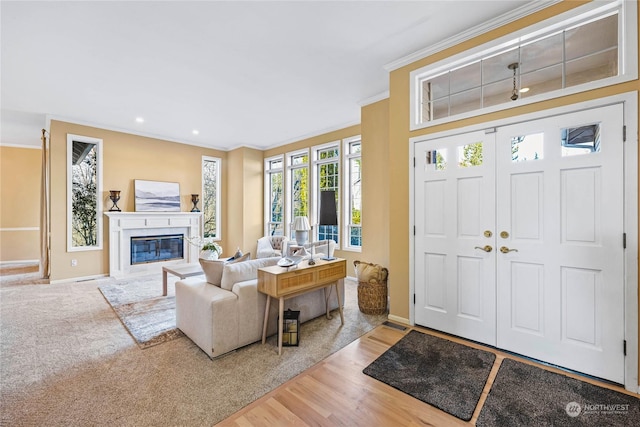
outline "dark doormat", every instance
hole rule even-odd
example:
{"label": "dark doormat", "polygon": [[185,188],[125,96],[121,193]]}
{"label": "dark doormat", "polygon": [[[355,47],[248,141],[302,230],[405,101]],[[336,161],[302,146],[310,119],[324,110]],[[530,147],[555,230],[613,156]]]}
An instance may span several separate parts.
{"label": "dark doormat", "polygon": [[504,359],[477,421],[476,426],[640,426],[640,400],[635,397],[604,388],[563,375],[510,359]]}
{"label": "dark doormat", "polygon": [[473,414],[495,360],[495,354],[463,345],[444,339],[412,330],[393,346],[362,371],[366,374],[418,399],[463,420],[470,420]]}

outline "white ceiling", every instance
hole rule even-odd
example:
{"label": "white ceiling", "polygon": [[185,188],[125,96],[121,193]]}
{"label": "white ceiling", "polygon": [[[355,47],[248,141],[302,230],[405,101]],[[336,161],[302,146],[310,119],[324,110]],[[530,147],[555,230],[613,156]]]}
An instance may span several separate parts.
{"label": "white ceiling", "polygon": [[[48,117],[224,150],[239,146],[269,148],[360,122],[360,103],[388,91],[388,73],[383,66],[527,5],[532,0],[466,1],[270,1],[58,2],[4,1],[0,2],[1,26],[1,144],[38,146],[41,131]],[[136,117],[144,117],[144,123],[136,123]]]}

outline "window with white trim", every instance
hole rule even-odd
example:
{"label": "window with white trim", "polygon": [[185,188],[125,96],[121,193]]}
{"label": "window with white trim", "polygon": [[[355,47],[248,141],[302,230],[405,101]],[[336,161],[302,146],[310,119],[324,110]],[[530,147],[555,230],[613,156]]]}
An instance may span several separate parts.
{"label": "window with white trim", "polygon": [[603,4],[596,2],[550,19],[447,59],[412,72],[412,91],[411,128],[416,129],[540,101],[631,80],[637,78],[637,21],[630,16],[637,13],[635,2],[624,2],[620,0]]}
{"label": "window with white trim", "polygon": [[[321,191],[332,190],[336,192],[336,205],[339,213],[340,211],[340,170],[339,166],[340,162],[340,155],[339,142],[336,142],[314,148],[314,159],[313,163],[314,169],[314,198],[316,209],[316,214],[315,219],[319,218],[319,203]],[[315,233],[317,240],[333,240],[339,244],[339,226],[333,225],[318,225]],[[338,223],[340,219],[338,215]]]}
{"label": "window with white trim", "polygon": [[202,156],[202,202],[203,224],[203,237],[213,238],[218,241],[221,237],[220,229],[220,200],[221,194],[220,190],[221,186],[221,158]]}
{"label": "window with white trim", "polygon": [[292,224],[293,220],[296,216],[309,216],[309,158],[308,149],[300,152],[291,153],[287,155],[288,186],[287,189],[287,204],[288,210],[287,221],[289,225],[288,236],[293,236]]}
{"label": "window with white trim", "polygon": [[343,245],[344,249],[361,250],[362,244],[362,227],[361,218],[362,212],[361,179],[362,175],[361,164],[361,138],[359,136],[344,140],[345,165],[344,169],[346,173],[344,189],[344,199],[345,203],[344,216],[344,222],[345,226],[344,233],[345,238]]}
{"label": "window with white trim", "polygon": [[284,235],[284,160],[283,156],[279,156],[265,160],[265,176],[266,194],[265,198],[266,204],[266,235]]}

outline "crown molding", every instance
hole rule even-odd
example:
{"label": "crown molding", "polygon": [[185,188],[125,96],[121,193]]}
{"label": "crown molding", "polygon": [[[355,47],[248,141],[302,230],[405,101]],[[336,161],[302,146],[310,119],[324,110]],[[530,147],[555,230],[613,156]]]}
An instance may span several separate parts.
{"label": "crown molding", "polygon": [[374,103],[388,98],[390,97],[390,93],[389,90],[383,92],[365,99],[359,102],[358,105],[361,107],[363,107]]}
{"label": "crown molding", "polygon": [[347,122],[340,125],[325,128],[309,134],[303,135],[278,143],[272,145],[260,150],[265,151],[298,142],[332,132],[347,128],[353,126],[361,124],[359,120],[357,121]]}
{"label": "crown molding", "polygon": [[401,58],[383,66],[386,71],[390,72],[415,62],[419,60],[464,42],[473,38],[510,23],[563,1],[564,0],[542,0],[538,1],[533,1],[482,24],[471,28],[461,33]]}
{"label": "crown molding", "polygon": [[121,128],[88,121],[75,119],[67,117],[54,115],[47,115],[47,128],[50,129],[50,122],[53,120],[90,127],[133,135],[154,139],[175,143],[194,146],[221,151],[229,151],[229,149],[222,147],[208,145],[205,143],[175,139],[168,137],[151,133],[143,132],[125,128]]}

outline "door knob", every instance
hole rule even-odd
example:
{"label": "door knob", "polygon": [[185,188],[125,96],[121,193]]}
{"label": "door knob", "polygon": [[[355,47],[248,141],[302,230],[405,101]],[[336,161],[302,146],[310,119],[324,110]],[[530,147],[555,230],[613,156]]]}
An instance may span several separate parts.
{"label": "door knob", "polygon": [[511,252],[518,252],[518,250],[516,249],[511,249],[505,246],[503,246],[500,248],[500,252],[502,252],[504,254]]}
{"label": "door knob", "polygon": [[487,252],[487,253],[492,251],[492,246],[488,245],[487,245],[483,247],[476,246],[474,249],[479,249],[484,251]]}

